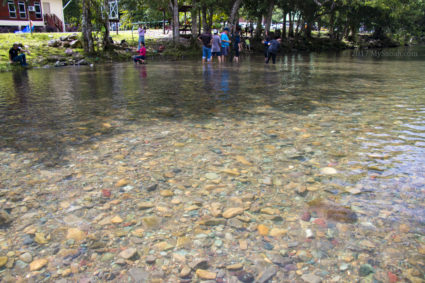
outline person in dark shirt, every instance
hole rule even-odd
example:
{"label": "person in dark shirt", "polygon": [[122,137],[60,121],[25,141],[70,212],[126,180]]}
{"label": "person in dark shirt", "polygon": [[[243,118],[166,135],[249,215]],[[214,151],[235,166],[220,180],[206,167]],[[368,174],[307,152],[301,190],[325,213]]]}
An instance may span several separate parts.
{"label": "person in dark shirt", "polygon": [[206,29],[204,33],[200,35],[199,34],[198,40],[200,40],[202,42],[203,46],[203,53],[202,62],[206,62],[204,61],[210,62],[211,60],[211,56],[212,40],[212,36],[210,30]]}
{"label": "person in dark shirt", "polygon": [[272,57],[273,64],[277,63],[276,62],[276,56],[279,50],[281,39],[279,36],[276,36],[275,39],[274,39],[269,42],[269,46],[267,51],[268,55],[266,63],[267,65]]}
{"label": "person in dark shirt", "polygon": [[[25,52],[29,53],[28,51],[21,48],[18,43],[14,43],[12,48],[9,51],[9,59],[11,63],[16,62],[20,62],[21,66],[25,66],[29,65],[26,63],[26,57],[24,53]],[[22,54],[18,54],[21,53],[22,51]]]}
{"label": "person in dark shirt", "polygon": [[239,63],[239,57],[241,46],[241,38],[239,32],[240,31],[236,31],[234,35],[233,36],[233,42],[234,54],[234,58],[235,62]]}

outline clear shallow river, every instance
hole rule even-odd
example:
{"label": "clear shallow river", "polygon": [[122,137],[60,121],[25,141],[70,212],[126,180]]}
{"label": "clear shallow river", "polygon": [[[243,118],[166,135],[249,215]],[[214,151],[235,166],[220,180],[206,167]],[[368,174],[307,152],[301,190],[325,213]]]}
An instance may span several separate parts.
{"label": "clear shallow river", "polygon": [[[88,67],[68,67],[0,73],[0,205],[14,220],[0,231],[0,255],[7,259],[0,272],[4,279],[32,277],[36,280],[77,279],[128,281],[144,278],[161,279],[165,282],[188,282],[214,277],[217,282],[249,282],[250,275],[259,282],[268,276],[275,282],[314,282],[318,277],[326,282],[354,282],[358,280],[388,282],[424,282],[425,259],[425,48],[415,48],[416,56],[390,56],[379,58],[350,51],[341,53],[279,56],[277,65],[264,65],[261,57],[243,58],[240,64],[204,65],[194,61],[151,62],[147,65],[119,64]],[[34,269],[30,263],[37,259],[46,260],[42,266]],[[137,252],[127,258],[121,251],[131,252]],[[24,260],[22,254],[32,255],[31,260]],[[195,265],[200,258],[208,262]]]}

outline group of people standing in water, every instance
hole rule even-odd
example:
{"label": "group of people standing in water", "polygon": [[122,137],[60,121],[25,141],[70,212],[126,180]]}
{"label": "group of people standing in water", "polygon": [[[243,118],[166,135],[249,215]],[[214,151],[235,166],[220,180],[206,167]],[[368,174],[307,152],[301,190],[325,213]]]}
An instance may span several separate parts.
{"label": "group of people standing in water", "polygon": [[[198,36],[198,40],[202,42],[202,62],[212,62],[214,57],[217,57],[219,63],[226,61],[228,56],[232,54],[233,56],[233,61],[239,62],[240,53],[243,45],[239,29],[229,37],[230,28],[225,27],[220,35],[217,29],[213,30],[213,35],[208,29],[202,34]],[[276,62],[276,58],[281,42],[280,36],[276,36],[272,37],[266,34],[266,38],[262,42],[265,47],[265,63],[268,64],[271,58],[274,65]],[[248,37],[245,42],[249,47],[250,43]]]}
{"label": "group of people standing in water", "polygon": [[202,34],[198,36],[198,40],[202,42],[202,62],[212,62],[213,57],[217,57],[219,63],[226,61],[229,55],[233,53],[233,59],[235,62],[239,62],[239,56],[242,49],[242,43],[240,33],[241,32],[237,31],[230,37],[229,36],[230,29],[226,27],[223,30],[221,34],[219,34],[218,30],[214,29],[212,35],[209,29],[206,29]]}
{"label": "group of people standing in water", "polygon": [[[240,29],[237,29],[231,36],[229,27],[225,27],[220,34],[217,29],[213,29],[212,34],[210,29],[205,29],[203,33],[198,36],[198,40],[202,43],[202,62],[212,62],[214,57],[217,57],[218,62],[220,63],[230,60],[227,58],[233,58],[231,60],[237,63],[239,62],[240,53],[243,48],[242,38],[240,33]],[[278,35],[273,38],[266,33],[266,37],[262,42],[264,45],[265,63],[268,64],[271,58],[274,65],[276,62],[276,57],[281,43],[281,39]],[[138,31],[139,35],[138,48],[138,55],[134,57],[134,62],[144,64],[146,59],[145,35],[147,30],[147,28],[140,25]],[[250,49],[250,43],[249,38],[245,38],[245,43],[248,49]]]}

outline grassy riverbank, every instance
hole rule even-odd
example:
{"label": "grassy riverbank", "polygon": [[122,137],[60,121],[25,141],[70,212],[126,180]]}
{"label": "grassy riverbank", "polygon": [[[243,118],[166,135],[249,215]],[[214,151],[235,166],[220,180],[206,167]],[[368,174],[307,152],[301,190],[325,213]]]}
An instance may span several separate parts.
{"label": "grassy riverbank", "polygon": [[[70,62],[70,56],[65,53],[67,48],[63,47],[52,47],[48,46],[49,40],[57,40],[61,37],[73,34],[71,33],[35,33],[33,34],[0,34],[0,71],[8,71],[14,68],[19,68],[21,67],[9,63],[9,50],[15,42],[23,44],[25,49],[29,50],[31,54],[27,54],[27,61],[31,67],[40,67],[54,64],[58,61],[65,62]],[[114,51],[107,53],[101,53],[97,56],[91,57],[85,57],[81,48],[72,49],[74,53],[79,59],[84,58],[87,62],[112,61],[118,61],[129,60],[135,54],[138,42],[138,37],[136,32],[126,31],[118,33],[120,34],[112,33],[111,35],[114,41],[119,43],[123,40],[127,41],[128,47],[118,45]],[[146,37],[146,43],[148,51],[148,56],[180,57],[186,55],[196,54],[197,50],[183,46],[178,48],[173,48],[168,35],[164,35],[158,30],[151,30]],[[157,51],[160,45],[164,45],[165,49],[161,54]]]}
{"label": "grassy riverbank", "polygon": [[[45,33],[23,34],[19,35],[13,34],[0,34],[0,71],[7,71],[21,67],[9,63],[9,57],[8,52],[14,42],[22,43],[31,53],[26,57],[30,67],[40,67],[54,65],[73,65],[83,59],[88,64],[93,63],[131,60],[131,58],[136,52],[138,41],[138,36],[136,31],[120,31],[118,35],[113,31],[111,35],[116,45],[113,51],[107,52],[101,52],[101,47],[96,42],[96,51],[99,51],[96,56],[88,57],[84,56],[82,48],[76,48],[72,49],[72,55],[65,52],[68,48],[64,47],[52,47],[48,45],[50,40],[58,40],[62,37],[73,34],[71,33]],[[201,52],[199,48],[193,47],[188,40],[182,39],[182,44],[176,48],[171,41],[171,34],[163,34],[161,30],[148,30],[146,38],[147,54],[150,59],[156,58],[177,59],[184,57],[199,56]],[[362,47],[362,44],[356,44],[347,42],[330,40],[325,34],[319,35],[314,33],[311,39],[302,38],[285,40],[282,45],[282,52],[305,51],[326,51],[339,50],[356,47]],[[251,43],[253,52],[262,52],[264,47],[261,42],[252,40]],[[161,52],[157,51],[162,44],[166,48]],[[94,37],[100,37],[100,35],[94,34]],[[119,44],[125,40],[126,44]]]}

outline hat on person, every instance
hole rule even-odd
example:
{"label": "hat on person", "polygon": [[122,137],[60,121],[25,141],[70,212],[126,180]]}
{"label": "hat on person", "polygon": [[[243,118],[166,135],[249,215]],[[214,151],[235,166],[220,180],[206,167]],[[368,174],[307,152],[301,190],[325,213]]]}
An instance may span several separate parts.
{"label": "hat on person", "polygon": [[226,27],[222,30],[226,31],[230,31],[231,30],[227,27]]}
{"label": "hat on person", "polygon": [[216,29],[214,29],[213,32],[214,34],[218,34],[218,30]]}

